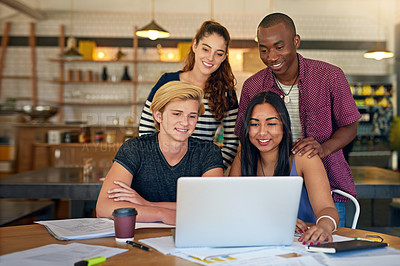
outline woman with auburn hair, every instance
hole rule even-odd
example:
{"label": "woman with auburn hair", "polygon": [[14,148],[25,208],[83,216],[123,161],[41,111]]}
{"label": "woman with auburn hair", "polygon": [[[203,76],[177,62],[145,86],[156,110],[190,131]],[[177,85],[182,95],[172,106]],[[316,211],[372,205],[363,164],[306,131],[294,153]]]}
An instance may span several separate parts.
{"label": "woman with auburn hair", "polygon": [[162,86],[155,94],[151,110],[159,132],[138,137],[127,140],[120,148],[115,156],[113,164],[105,179],[98,198],[96,209],[97,217],[112,218],[112,213],[115,208],[134,207],[138,211],[137,222],[162,222],[168,224],[175,224],[177,178],[184,176],[223,176],[223,168],[221,152],[218,146],[208,141],[190,137],[195,128],[198,116],[204,113],[203,98],[203,90],[196,86],[178,81],[172,81]]}
{"label": "woman with auburn hair", "polygon": [[199,117],[198,122],[192,136],[207,140],[212,141],[218,127],[222,124],[224,131],[224,141],[222,149],[222,153],[225,169],[230,166],[236,154],[238,147],[238,137],[234,135],[234,130],[238,109],[238,102],[235,90],[235,79],[228,58],[228,49],[230,41],[230,36],[226,28],[217,22],[213,21],[205,21],[200,28],[193,39],[191,48],[186,58],[183,70],[164,74],[158,81],[150,93],[143,109],[141,116],[139,130],[139,135],[150,134],[155,132],[154,120],[151,113],[150,108],[152,104],[154,95],[161,86],[169,81],[178,80],[201,87],[204,92],[204,97],[203,102],[205,106],[205,113]]}

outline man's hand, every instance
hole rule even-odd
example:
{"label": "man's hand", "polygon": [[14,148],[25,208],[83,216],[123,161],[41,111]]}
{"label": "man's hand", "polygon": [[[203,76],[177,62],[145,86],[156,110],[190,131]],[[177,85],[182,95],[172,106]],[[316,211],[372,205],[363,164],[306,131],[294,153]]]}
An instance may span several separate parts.
{"label": "man's hand", "polygon": [[110,199],[114,199],[114,201],[125,201],[140,205],[149,206],[151,205],[151,203],[143,198],[134,190],[130,187],[124,183],[119,181],[114,181],[114,184],[119,186],[116,188],[110,189],[108,192],[108,196]]}
{"label": "man's hand", "polygon": [[312,158],[313,156],[317,155],[322,159],[328,155],[321,144],[318,142],[312,137],[302,139],[302,138],[297,139],[294,145],[293,144],[292,153],[294,154],[298,154],[301,156],[305,154],[309,151],[312,150],[312,151],[308,156],[308,158]]}

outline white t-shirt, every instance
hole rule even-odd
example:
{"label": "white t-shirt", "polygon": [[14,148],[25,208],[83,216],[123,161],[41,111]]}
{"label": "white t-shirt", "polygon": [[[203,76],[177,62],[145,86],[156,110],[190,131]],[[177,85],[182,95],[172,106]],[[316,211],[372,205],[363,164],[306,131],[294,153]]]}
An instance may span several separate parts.
{"label": "white t-shirt", "polygon": [[[292,90],[290,92],[291,85],[285,85],[276,80],[279,84],[281,89],[283,89],[285,96],[286,99],[285,104],[289,114],[291,122],[291,127],[293,142],[295,142],[298,138],[302,138],[302,130],[299,113],[299,93],[298,86],[297,84],[293,86]],[[288,96],[290,100],[288,103],[287,100]],[[289,95],[286,94],[289,93]]]}

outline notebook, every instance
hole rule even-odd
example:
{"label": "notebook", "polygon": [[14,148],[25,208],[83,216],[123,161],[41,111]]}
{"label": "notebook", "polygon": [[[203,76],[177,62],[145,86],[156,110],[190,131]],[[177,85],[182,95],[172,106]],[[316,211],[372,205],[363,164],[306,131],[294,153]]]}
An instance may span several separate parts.
{"label": "notebook", "polygon": [[371,241],[367,240],[350,240],[346,241],[326,243],[325,243],[318,245],[312,246],[308,245],[305,250],[317,252],[332,253],[337,253],[339,252],[350,251],[368,249],[379,248],[388,246],[388,244],[387,243]]}
{"label": "notebook", "polygon": [[297,176],[285,176],[283,177],[182,177],[178,179],[177,192],[177,206],[175,240],[176,247],[228,247],[274,245],[291,245],[293,241],[303,179]]}

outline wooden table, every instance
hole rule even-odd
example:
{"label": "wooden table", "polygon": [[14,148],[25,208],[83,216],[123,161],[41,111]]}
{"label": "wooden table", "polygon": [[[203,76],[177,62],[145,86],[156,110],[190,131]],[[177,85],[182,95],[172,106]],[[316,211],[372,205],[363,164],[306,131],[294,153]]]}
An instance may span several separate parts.
{"label": "wooden table", "polygon": [[[59,241],[49,234],[45,227],[37,224],[31,225],[4,227],[0,228],[0,255],[34,248],[49,244],[65,244],[74,242],[88,244],[100,245],[112,247],[125,248],[129,249],[128,251],[110,258],[102,265],[154,265],[199,265],[171,255],[164,255],[155,250],[149,252],[123,244],[119,246],[112,237],[73,241]],[[135,240],[146,238],[165,236],[171,235],[171,229],[138,229],[135,234]],[[372,232],[347,228],[340,228],[335,234],[348,237],[365,237],[365,234],[378,234]],[[390,247],[400,249],[400,238],[379,233],[380,236],[383,237],[385,242],[389,243]]]}
{"label": "wooden table", "polygon": [[390,170],[376,167],[362,166],[352,166],[351,169],[357,192],[357,198],[366,198],[370,199],[385,198],[400,198],[400,172],[397,172]]}

